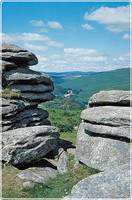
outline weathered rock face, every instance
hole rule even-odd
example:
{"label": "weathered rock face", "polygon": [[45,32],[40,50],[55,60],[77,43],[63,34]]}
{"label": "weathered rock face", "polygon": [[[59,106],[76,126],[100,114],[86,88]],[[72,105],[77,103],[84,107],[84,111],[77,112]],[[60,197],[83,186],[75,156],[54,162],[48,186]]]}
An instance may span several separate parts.
{"label": "weathered rock face", "polygon": [[38,60],[36,56],[32,53],[15,45],[11,44],[6,44],[5,42],[2,46],[2,60],[16,64],[18,66],[22,65],[25,66],[29,66],[34,65],[38,63]]}
{"label": "weathered rock face", "polygon": [[42,83],[48,85],[52,84],[52,82],[50,78],[45,74],[43,75],[42,73],[34,71],[30,69],[26,68],[19,68],[16,70],[10,70],[10,71],[6,73],[6,77],[7,81],[11,84],[10,85],[21,83],[22,84],[37,84]]}
{"label": "weathered rock face", "polygon": [[84,179],[78,183],[74,186],[71,192],[71,195],[65,198],[65,200],[71,199],[74,198],[74,199],[79,198],[79,199],[84,198],[126,198],[130,198],[130,166],[127,164],[126,164],[118,167],[107,170],[105,172],[99,173],[95,175],[90,176]]}
{"label": "weathered rock face", "polygon": [[84,179],[75,185],[72,190],[70,195],[65,198],[65,200],[79,198],[79,199],[84,198],[130,198],[130,133],[130,110],[131,112],[130,103],[130,93],[127,91],[103,91],[91,96],[88,107],[81,113],[81,117],[82,121],[79,127],[77,135],[76,159],[90,167],[103,171],[95,175],[90,176]]}
{"label": "weathered rock face", "polygon": [[67,172],[68,168],[68,155],[66,151],[65,152],[63,148],[60,148],[59,151],[59,156],[58,154],[59,159],[58,157],[57,169],[60,174],[63,174]]}
{"label": "weathered rock face", "polygon": [[87,127],[86,129],[94,133],[104,134],[108,135],[117,136],[121,136],[125,137],[130,138],[130,111],[132,111],[132,109],[128,107],[110,106],[102,106],[100,107],[94,107],[85,109],[81,114],[81,119],[85,121],[87,125]]}
{"label": "weathered rock face", "polygon": [[5,73],[5,78],[7,82],[9,87],[14,90],[22,94],[21,95],[22,99],[26,100],[27,101],[35,101],[36,103],[48,101],[53,99],[54,97],[53,93],[52,95],[53,87],[53,83],[50,78],[46,75],[42,75],[41,73],[37,72],[34,71],[27,68],[21,68],[14,70],[10,70],[10,71]]}
{"label": "weathered rock face", "polygon": [[3,99],[2,116],[3,116],[2,125],[3,131],[6,131],[12,129],[34,126],[43,125],[43,124],[48,125],[50,125],[50,123],[47,118],[48,118],[48,112],[34,106],[34,107],[29,104],[25,104],[25,102],[20,100],[19,101],[15,100],[11,100]]}
{"label": "weathered rock face", "polygon": [[102,171],[108,168],[116,167],[129,162],[130,154],[129,150],[130,148],[130,112],[131,108],[129,107],[130,103],[130,95],[128,91],[113,91],[106,91],[106,94],[104,91],[98,93],[94,95],[90,99],[90,105],[81,113],[81,117],[82,121],[78,130],[77,138],[76,157],[78,161],[80,161],[88,166]]}
{"label": "weathered rock face", "polygon": [[[54,157],[58,155],[58,150],[60,147],[59,132],[57,128],[52,126],[48,118],[48,112],[37,107],[40,102],[45,102],[53,99],[55,97],[52,93],[54,88],[53,83],[49,76],[29,69],[29,66],[33,65],[38,63],[36,56],[32,53],[26,50],[20,48],[14,45],[7,44],[3,44],[2,49],[2,68],[3,72],[2,75],[3,83],[2,116],[2,128],[3,132],[2,149],[2,159],[3,163],[7,164],[9,163],[14,166],[18,168],[24,170],[17,176],[24,181],[23,186],[25,188],[29,188],[34,187],[34,183],[46,183],[50,178],[54,178],[57,174],[57,162]],[[49,157],[55,161],[56,165],[49,163],[46,159],[49,159]],[[48,162],[48,166],[44,164]]]}
{"label": "weathered rock face", "polygon": [[100,92],[95,94],[90,98],[89,102],[89,106],[91,107],[98,106],[111,105],[115,106],[113,105],[120,106],[129,106],[131,102],[130,103],[131,99],[131,96],[130,98],[131,92],[129,91],[115,90],[112,90],[108,91],[100,91]]}
{"label": "weathered rock face", "polygon": [[2,63],[2,68],[3,72],[6,71],[17,68],[17,65],[14,63],[8,62],[3,60]]}
{"label": "weathered rock face", "polygon": [[49,179],[54,178],[57,176],[57,170],[54,169],[49,167],[41,168],[40,167],[36,168],[35,167],[33,168],[29,168],[24,170],[17,175],[17,176],[25,182],[38,183],[40,183],[45,184]]}
{"label": "weathered rock face", "polygon": [[57,147],[58,143],[59,136],[57,128],[52,126],[36,126],[32,127],[29,127],[12,130],[4,132],[2,140],[3,145],[1,146],[3,147],[2,152],[3,154],[2,159],[7,163],[11,163],[13,166],[22,167],[34,162],[36,162],[44,158],[46,155]]}
{"label": "weathered rock face", "polygon": [[105,170],[108,168],[118,166],[122,164],[128,163],[130,158],[130,154],[129,150],[130,146],[129,139],[125,138],[122,139],[122,137],[116,138],[110,136],[106,134],[106,135],[92,133],[87,130],[90,127],[87,127],[87,123],[82,122],[80,125],[78,132],[77,141],[76,155],[78,160],[90,167],[97,169],[101,171]]}
{"label": "weathered rock face", "polygon": [[19,128],[40,125],[51,125],[47,118],[49,117],[47,112],[37,108],[39,103],[48,101],[54,99],[54,95],[52,93],[54,88],[53,83],[49,76],[29,69],[29,66],[34,65],[38,63],[36,56],[32,53],[26,50],[14,45],[10,44],[2,44],[2,63],[3,73],[2,75],[4,80],[3,83],[3,89],[7,87],[10,90],[19,94],[19,99],[14,99],[14,97],[9,98],[5,97],[2,102],[2,118],[3,116],[2,123],[3,131],[5,131]]}

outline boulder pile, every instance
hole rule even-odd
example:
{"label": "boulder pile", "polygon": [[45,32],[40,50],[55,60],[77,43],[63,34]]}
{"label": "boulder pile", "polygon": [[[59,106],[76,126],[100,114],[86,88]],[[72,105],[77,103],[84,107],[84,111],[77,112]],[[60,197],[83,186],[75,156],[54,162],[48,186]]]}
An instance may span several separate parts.
{"label": "boulder pile", "polygon": [[38,103],[49,101],[54,99],[53,90],[54,89],[52,80],[46,74],[34,71],[29,68],[29,67],[38,63],[37,57],[32,53],[15,45],[9,44],[3,44],[2,47],[2,116],[2,129],[3,133],[2,142],[2,160],[4,165],[9,164],[22,170],[17,176],[24,181],[23,186],[26,187],[30,187],[34,186],[34,183],[44,183],[50,179],[56,176],[58,172],[61,173],[63,172],[57,166],[63,165],[64,160],[66,165],[67,160],[63,158],[63,154],[59,155],[60,150],[61,148],[65,152],[63,148],[66,144],[64,140],[59,139],[59,131],[57,127],[52,126],[48,118],[49,113],[45,110],[38,108]]}
{"label": "boulder pile", "polygon": [[78,198],[124,198],[130,196],[130,182],[129,178],[130,164],[130,144],[131,140],[130,135],[130,126],[131,122],[130,117],[130,112],[132,109],[130,106],[131,102],[131,93],[128,91],[123,91],[114,90],[110,91],[102,91],[98,93],[93,95],[90,99],[88,105],[86,109],[82,111],[81,116],[82,121],[79,127],[77,135],[76,154],[76,158],[77,162],[80,162],[90,167],[104,172],[86,178],[73,187],[70,198]]}
{"label": "boulder pile", "polygon": [[59,136],[58,130],[56,127],[50,126],[33,126],[35,127],[31,127],[21,128],[4,132],[2,143],[3,143],[3,152],[2,150],[3,156],[3,160],[7,163],[9,163],[20,168],[26,167],[32,163],[38,162],[38,161],[43,159],[47,154],[56,148],[58,144]]}
{"label": "boulder pile", "polygon": [[2,66],[3,74],[2,72],[3,82],[3,89],[11,92],[10,98],[4,96],[2,100],[2,110],[3,108],[2,116],[3,120],[2,123],[3,131],[30,126],[46,125],[50,125],[50,123],[47,118],[48,118],[48,112],[37,108],[39,103],[48,101],[53,99],[55,97],[52,93],[54,88],[53,83],[49,76],[29,69],[29,67],[38,63],[37,57],[32,53],[17,46],[9,44],[2,44]]}
{"label": "boulder pile", "polygon": [[88,166],[102,171],[106,169],[111,167],[118,166],[127,162],[129,162],[130,154],[129,156],[130,140],[130,113],[131,107],[129,107],[130,103],[130,91],[114,91],[102,91],[92,96],[89,101],[88,107],[82,111],[81,116],[82,122],[80,125],[77,136],[76,158],[80,161]]}

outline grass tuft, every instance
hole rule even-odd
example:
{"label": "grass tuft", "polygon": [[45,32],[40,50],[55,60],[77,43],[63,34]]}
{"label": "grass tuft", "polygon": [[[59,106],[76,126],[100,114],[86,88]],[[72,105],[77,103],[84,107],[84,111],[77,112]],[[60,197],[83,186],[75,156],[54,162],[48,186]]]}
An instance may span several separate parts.
{"label": "grass tuft", "polygon": [[20,93],[14,91],[9,88],[4,88],[6,89],[2,90],[1,94],[0,92],[0,97],[7,98],[11,98],[9,99],[14,98],[19,98],[20,97]]}

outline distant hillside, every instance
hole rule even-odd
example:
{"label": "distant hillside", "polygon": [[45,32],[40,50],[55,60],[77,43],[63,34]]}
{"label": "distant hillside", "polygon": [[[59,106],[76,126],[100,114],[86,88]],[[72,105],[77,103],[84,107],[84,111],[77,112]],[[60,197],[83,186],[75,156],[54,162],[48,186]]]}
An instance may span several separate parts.
{"label": "distant hillside", "polygon": [[125,69],[120,69],[111,71],[94,73],[95,72],[81,72],[55,73],[50,74],[52,77],[54,81],[55,85],[55,94],[58,96],[63,96],[64,94],[69,88],[72,89],[75,95],[75,100],[81,104],[87,104],[87,102],[90,96],[95,93],[101,90],[110,90],[114,89],[125,90],[129,90],[130,88],[129,81],[130,83],[130,69],[128,68],[123,68]]}
{"label": "distant hillside", "polygon": [[74,76],[79,76],[77,75],[86,76],[91,74],[95,74],[98,72],[88,72],[74,71],[71,71],[67,72],[49,72],[48,74],[53,77],[58,76],[58,77],[62,77],[63,79],[63,77]]}
{"label": "distant hillside", "polygon": [[73,79],[86,76],[89,76],[93,74],[96,74],[96,72],[86,72],[76,71],[72,71],[70,72],[59,72],[61,73],[55,72],[47,72],[47,73],[51,78],[52,76],[52,78],[55,83],[61,83],[65,80],[63,79]]}

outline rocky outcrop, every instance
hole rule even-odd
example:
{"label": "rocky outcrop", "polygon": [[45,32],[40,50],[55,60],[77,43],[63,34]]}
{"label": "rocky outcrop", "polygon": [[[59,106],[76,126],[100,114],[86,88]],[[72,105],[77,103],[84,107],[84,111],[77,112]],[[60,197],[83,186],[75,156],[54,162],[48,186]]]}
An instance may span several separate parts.
{"label": "rocky outcrop", "polygon": [[32,103],[32,105],[21,100],[9,99],[2,98],[2,116],[3,118],[2,123],[3,131],[5,131],[13,129],[25,127],[39,125],[49,125],[51,124],[49,120],[48,119],[48,112],[36,107],[36,104],[35,107]]}
{"label": "rocky outcrop", "polygon": [[89,105],[90,107],[99,106],[109,105],[116,106],[130,106],[131,101],[130,94],[131,92],[130,91],[116,90],[112,90],[108,91],[101,91],[95,94],[91,97],[89,101]]}
{"label": "rocky outcrop", "polygon": [[[77,137],[76,158],[83,163],[90,167],[95,168],[101,171],[111,167],[115,167],[124,164],[129,161],[130,154],[129,150],[130,146],[130,112],[131,108],[129,107],[130,103],[130,95],[128,91],[113,91],[106,91],[106,94],[104,91],[96,94],[91,97],[89,102],[89,106],[83,112],[82,110],[81,116],[82,122],[79,127]],[[117,104],[113,104],[114,101]],[[105,106],[104,104],[105,101]]]}
{"label": "rocky outcrop", "polygon": [[[25,188],[32,188],[37,183],[41,183],[45,184],[50,178],[56,177],[57,173],[65,172],[66,170],[68,158],[65,151],[69,144],[71,148],[71,144],[59,139],[59,131],[56,127],[52,126],[48,118],[49,115],[47,111],[37,107],[39,103],[48,101],[54,99],[53,90],[54,88],[53,83],[49,76],[43,73],[37,72],[30,69],[29,67],[38,63],[36,56],[32,53],[17,46],[9,44],[3,44],[2,49],[2,69],[3,71],[2,76],[3,80],[2,97],[2,104],[0,109],[2,109],[2,128],[3,132],[2,149],[2,155],[3,167],[8,164],[9,164],[23,171],[21,171],[18,175],[19,178],[24,181],[22,186]],[[64,153],[58,156],[61,148],[64,148],[63,152]],[[65,166],[63,168],[62,166],[64,162]],[[62,167],[60,172],[60,166]]]}
{"label": "rocky outcrop", "polygon": [[108,198],[112,199],[119,198],[130,198],[130,166],[127,164],[107,170],[105,172],[99,173],[95,175],[90,176],[84,179],[78,183],[72,188],[71,195],[63,199],[67,200],[79,198],[79,199],[86,198]]}
{"label": "rocky outcrop", "polygon": [[111,135],[104,134],[99,134],[99,130],[98,129],[98,134],[90,131],[88,129],[90,125],[87,126],[87,123],[83,122],[80,125],[78,132],[77,139],[76,156],[77,160],[78,160],[90,167],[93,168],[97,169],[101,171],[105,170],[108,168],[110,168],[124,164],[127,162],[129,162],[130,154],[129,150],[130,146],[129,139],[120,137],[111,137]]}
{"label": "rocky outcrop", "polygon": [[90,98],[89,103],[86,109],[81,113],[81,117],[82,121],[79,127],[77,135],[76,158],[77,162],[76,163],[80,162],[92,168],[98,169],[100,171],[104,171],[94,175],[86,178],[75,185],[72,189],[71,193],[68,197],[64,198],[65,200],[79,198],[130,198],[130,178],[129,180],[130,172],[130,144],[131,140],[130,135],[130,126],[131,122],[130,117],[130,113],[131,109],[130,104],[130,96],[131,94],[127,91],[103,91],[94,95]]}
{"label": "rocky outcrop", "polygon": [[2,140],[2,147],[3,145],[2,154],[3,152],[2,160],[7,163],[11,163],[14,166],[18,166],[16,167],[22,168],[29,165],[29,164],[37,162],[42,159],[50,152],[56,148],[58,144],[59,135],[58,130],[56,127],[50,126],[35,126],[33,127],[29,127],[12,130],[4,132]]}
{"label": "rocky outcrop", "polygon": [[81,114],[81,118],[85,123],[86,121],[86,125],[85,129],[91,132],[99,134],[104,134],[117,137],[124,137],[129,139],[130,137],[130,112],[132,109],[128,107],[110,106],[103,106],[99,107],[94,107],[85,109]]}
{"label": "rocky outcrop", "polygon": [[[24,67],[34,65],[38,63],[38,60],[36,56],[32,53],[15,45],[11,44],[3,43],[2,46],[2,60],[8,62],[12,63],[18,66],[26,66]],[[5,69],[7,69],[8,68],[6,64],[5,62]]]}
{"label": "rocky outcrop", "polygon": [[10,98],[4,96],[2,103],[2,119],[3,117],[2,123],[3,131],[5,131],[23,127],[27,127],[39,125],[51,125],[48,119],[48,115],[47,111],[42,110],[37,107],[39,103],[48,101],[53,99],[55,97],[52,93],[54,88],[53,83],[49,76],[45,74],[31,70],[29,67],[38,63],[37,57],[32,53],[15,45],[9,44],[2,44],[2,64],[3,72],[2,76],[4,81],[3,82],[3,90],[6,88],[12,92],[20,95],[16,96],[13,93]]}

